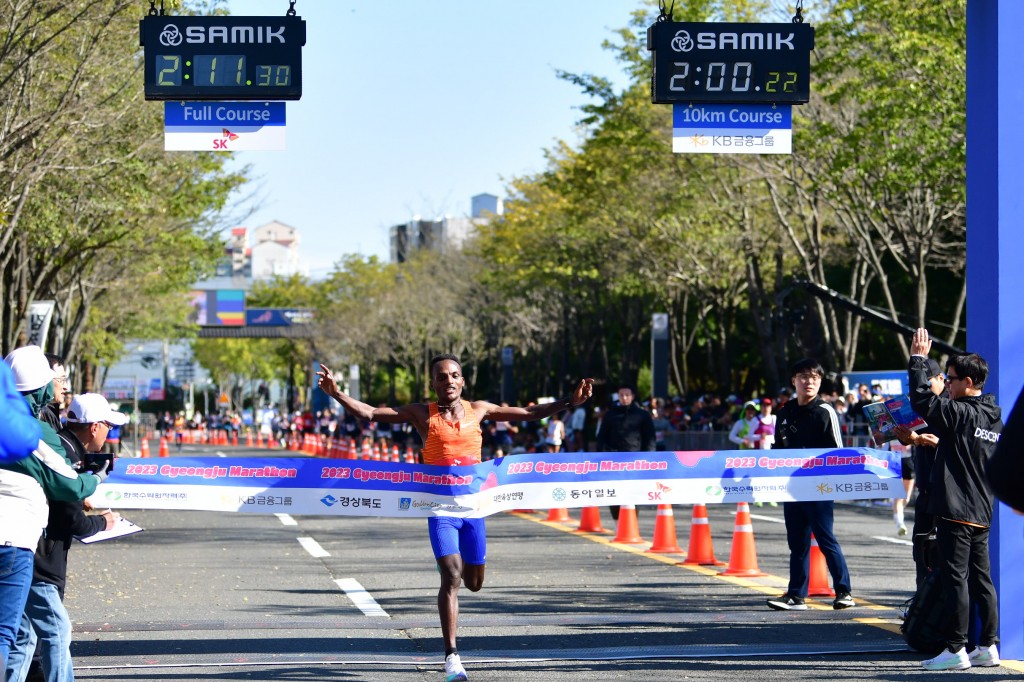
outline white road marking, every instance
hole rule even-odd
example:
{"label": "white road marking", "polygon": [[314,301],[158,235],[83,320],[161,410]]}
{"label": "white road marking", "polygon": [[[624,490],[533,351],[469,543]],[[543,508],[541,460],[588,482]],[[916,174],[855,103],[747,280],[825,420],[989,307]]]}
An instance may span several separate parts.
{"label": "white road marking", "polygon": [[228,457],[227,456],[223,451],[216,451],[216,455],[219,457],[224,458]]}
{"label": "white road marking", "polygon": [[381,617],[390,618],[389,614],[386,613],[374,599],[356,579],[338,579],[334,581],[347,595],[352,601],[365,615],[373,617]]}
{"label": "white road marking", "polygon": [[282,525],[289,526],[297,526],[297,521],[292,517],[288,514],[282,513],[275,513],[275,516],[281,521]]}
{"label": "white road marking", "polygon": [[315,558],[318,558],[332,556],[324,549],[311,537],[298,537],[297,539],[300,544],[309,554]]}
{"label": "white road marking", "polygon": [[880,540],[881,541],[910,546],[913,546],[913,541],[899,538],[895,538],[883,536],[872,536],[872,539]]}
{"label": "white road marking", "polygon": [[782,524],[786,523],[784,519],[775,517],[755,514],[751,514],[749,518],[769,522]]}

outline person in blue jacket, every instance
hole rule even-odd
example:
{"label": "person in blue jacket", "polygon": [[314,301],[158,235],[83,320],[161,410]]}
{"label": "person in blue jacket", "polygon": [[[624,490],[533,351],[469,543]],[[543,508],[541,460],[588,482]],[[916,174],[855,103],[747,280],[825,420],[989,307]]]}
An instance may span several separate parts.
{"label": "person in blue jacket", "polygon": [[5,669],[26,602],[32,578],[34,550],[48,518],[48,499],[63,501],[83,500],[93,493],[106,472],[78,475],[68,461],[55,431],[37,419],[38,410],[52,398],[54,374],[41,349],[35,345],[14,350],[7,356],[0,372],[0,394],[3,398],[3,426],[0,430],[0,666]]}

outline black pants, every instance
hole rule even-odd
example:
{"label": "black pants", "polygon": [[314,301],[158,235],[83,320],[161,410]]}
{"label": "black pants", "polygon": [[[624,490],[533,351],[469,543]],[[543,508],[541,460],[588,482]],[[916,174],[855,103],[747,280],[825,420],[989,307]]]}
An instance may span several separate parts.
{"label": "black pants", "polygon": [[912,532],[912,540],[913,544],[912,553],[915,562],[916,572],[916,584],[919,589],[929,572],[933,570],[938,570],[938,551],[928,539],[935,527],[936,517],[926,511],[929,503],[929,493],[919,490],[914,510],[914,520]]}
{"label": "black pants", "polygon": [[954,651],[966,645],[971,602],[976,605],[981,623],[978,645],[987,646],[997,642],[998,619],[997,596],[990,574],[989,541],[990,529],[953,522],[939,518],[937,524],[937,539],[941,556],[939,570],[948,613],[953,614],[951,629],[947,637],[947,646]]}

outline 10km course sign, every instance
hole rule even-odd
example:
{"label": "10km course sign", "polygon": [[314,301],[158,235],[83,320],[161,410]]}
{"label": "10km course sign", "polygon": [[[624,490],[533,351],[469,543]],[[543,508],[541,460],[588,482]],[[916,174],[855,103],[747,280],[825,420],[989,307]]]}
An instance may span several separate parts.
{"label": "10km course sign", "polygon": [[673,153],[727,154],[790,154],[792,149],[792,107],[788,105],[715,104],[689,105],[675,104],[673,108]]}

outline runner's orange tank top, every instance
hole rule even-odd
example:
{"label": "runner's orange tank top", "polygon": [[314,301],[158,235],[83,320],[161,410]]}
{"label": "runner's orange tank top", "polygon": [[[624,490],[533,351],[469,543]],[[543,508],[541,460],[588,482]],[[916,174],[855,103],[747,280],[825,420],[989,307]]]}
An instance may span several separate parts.
{"label": "runner's orange tank top", "polygon": [[422,452],[423,464],[445,466],[471,465],[481,463],[482,435],[480,425],[474,410],[468,401],[461,400],[465,415],[456,423],[449,422],[441,417],[436,401],[428,404],[429,411],[428,434]]}

